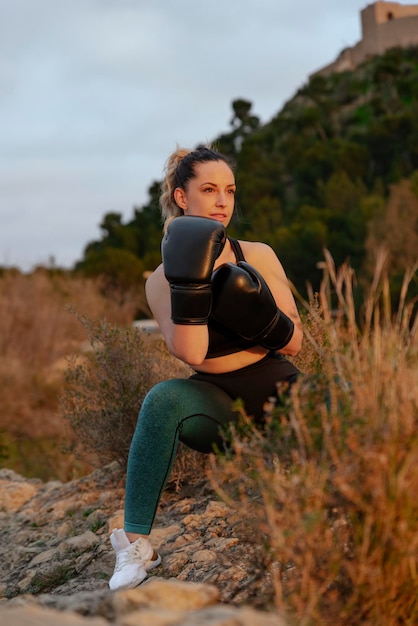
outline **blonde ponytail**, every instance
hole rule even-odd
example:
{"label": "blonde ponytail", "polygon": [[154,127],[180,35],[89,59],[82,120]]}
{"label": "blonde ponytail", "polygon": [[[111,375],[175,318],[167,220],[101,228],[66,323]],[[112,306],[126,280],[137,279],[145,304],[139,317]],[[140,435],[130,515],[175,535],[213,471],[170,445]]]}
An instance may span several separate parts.
{"label": "blonde ponytail", "polygon": [[165,175],[161,187],[160,204],[162,216],[164,220],[164,231],[168,225],[169,221],[174,218],[184,214],[183,210],[178,206],[174,198],[176,172],[179,164],[184,157],[191,152],[189,149],[179,148],[167,159],[164,169]]}

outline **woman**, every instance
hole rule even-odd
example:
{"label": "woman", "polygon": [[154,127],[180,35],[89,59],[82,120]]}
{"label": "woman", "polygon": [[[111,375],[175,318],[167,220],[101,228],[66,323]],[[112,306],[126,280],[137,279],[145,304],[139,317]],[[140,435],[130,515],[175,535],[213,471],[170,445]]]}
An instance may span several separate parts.
{"label": "woman", "polygon": [[127,472],[124,529],[113,530],[111,541],[116,553],[116,567],[109,584],[111,589],[131,588],[140,584],[149,570],[161,563],[161,557],[153,549],[148,539],[162,492],[170,474],[180,440],[195,450],[207,453],[222,445],[221,428],[238,417],[232,408],[234,400],[241,397],[247,414],[262,424],[264,403],[275,394],[277,381],[295,381],[299,371],[282,355],[296,356],[302,345],[302,327],[297,308],[282,266],[272,249],[264,243],[232,240],[225,235],[234,211],[235,180],[233,168],[225,156],[209,148],[203,147],[193,151],[179,149],[168,158],[160,202],[165,223],[162,250],[163,263],[151,274],[146,284],[147,300],[171,353],[191,366],[196,372],[191,378],[163,381],[150,390],[142,405],[130,451]]}

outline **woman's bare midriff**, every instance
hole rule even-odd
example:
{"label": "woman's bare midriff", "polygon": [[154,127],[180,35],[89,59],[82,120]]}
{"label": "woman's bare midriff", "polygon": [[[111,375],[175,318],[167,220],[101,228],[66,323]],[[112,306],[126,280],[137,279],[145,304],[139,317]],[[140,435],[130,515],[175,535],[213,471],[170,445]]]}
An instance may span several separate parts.
{"label": "woman's bare midriff", "polygon": [[255,363],[262,359],[269,351],[259,346],[247,350],[235,353],[224,356],[207,359],[197,366],[192,366],[192,369],[197,372],[212,373],[224,373],[233,371]]}

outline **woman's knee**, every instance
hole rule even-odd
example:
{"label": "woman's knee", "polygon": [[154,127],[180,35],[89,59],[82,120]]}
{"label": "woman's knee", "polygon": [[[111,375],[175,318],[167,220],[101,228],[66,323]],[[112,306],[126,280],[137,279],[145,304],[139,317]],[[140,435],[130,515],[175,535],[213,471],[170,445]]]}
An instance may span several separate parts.
{"label": "woman's knee", "polygon": [[186,418],[198,415],[210,415],[221,423],[225,423],[233,419],[232,400],[224,391],[209,383],[187,379],[170,379],[159,383],[150,390],[144,399],[139,416],[141,420],[151,419],[153,423],[170,421],[179,424]]}
{"label": "woman's knee", "polygon": [[144,399],[139,414],[139,421],[151,420],[154,425],[158,424],[163,425],[172,420],[180,421],[182,417],[182,413],[185,391],[183,383],[188,381],[183,379],[170,379],[157,384],[149,390]]}

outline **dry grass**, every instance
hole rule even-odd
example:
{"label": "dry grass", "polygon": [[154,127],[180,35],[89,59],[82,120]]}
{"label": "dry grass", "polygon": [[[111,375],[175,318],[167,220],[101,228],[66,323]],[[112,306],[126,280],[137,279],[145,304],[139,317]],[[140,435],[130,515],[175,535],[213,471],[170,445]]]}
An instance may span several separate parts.
{"label": "dry grass", "polygon": [[[14,271],[0,273],[0,389],[2,401],[0,420],[0,467],[7,467],[29,477],[34,476],[44,479],[58,478],[64,481],[89,472],[95,465],[118,458],[123,462],[144,393],[159,380],[176,376],[185,376],[189,371],[177,361],[169,357],[161,342],[132,330],[131,325],[137,310],[147,312],[142,289],[136,294],[130,292],[124,299],[105,296],[100,281],[82,278],[70,273],[39,270],[27,275]],[[193,475],[203,476],[206,458],[182,446],[171,477],[171,486],[194,480]],[[82,446],[83,441],[90,441],[90,446]]]}
{"label": "dry grass", "polygon": [[406,275],[399,309],[395,314],[390,310],[388,281],[384,271],[384,256],[379,257],[375,277],[361,315],[355,312],[353,293],[353,271],[346,265],[337,271],[327,254],[321,291],[312,303],[305,303],[307,311],[305,348],[297,364],[308,374],[292,391],[291,400],[271,409],[266,434],[255,431],[246,415],[233,443],[234,454],[229,458],[218,458],[211,464],[211,481],[222,497],[239,510],[251,529],[265,540],[267,563],[273,577],[277,607],[292,624],[350,626],[364,624],[376,626],[412,625],[418,623],[418,384],[418,352],[416,328],[411,319],[413,303],[407,303],[407,287],[416,270]]}
{"label": "dry grass", "polygon": [[30,476],[66,478],[83,471],[83,465],[71,458],[64,458],[57,440],[67,435],[65,423],[59,414],[58,395],[63,385],[63,374],[68,365],[67,358],[75,354],[82,354],[86,347],[87,333],[75,315],[70,311],[70,307],[97,319],[105,319],[122,324],[130,324],[137,309],[141,307],[143,296],[140,292],[122,305],[102,295],[101,285],[98,281],[84,279],[64,272],[39,270],[28,275],[13,271],[4,271],[0,276],[0,387],[2,406],[0,417],[0,449],[1,465]]}

